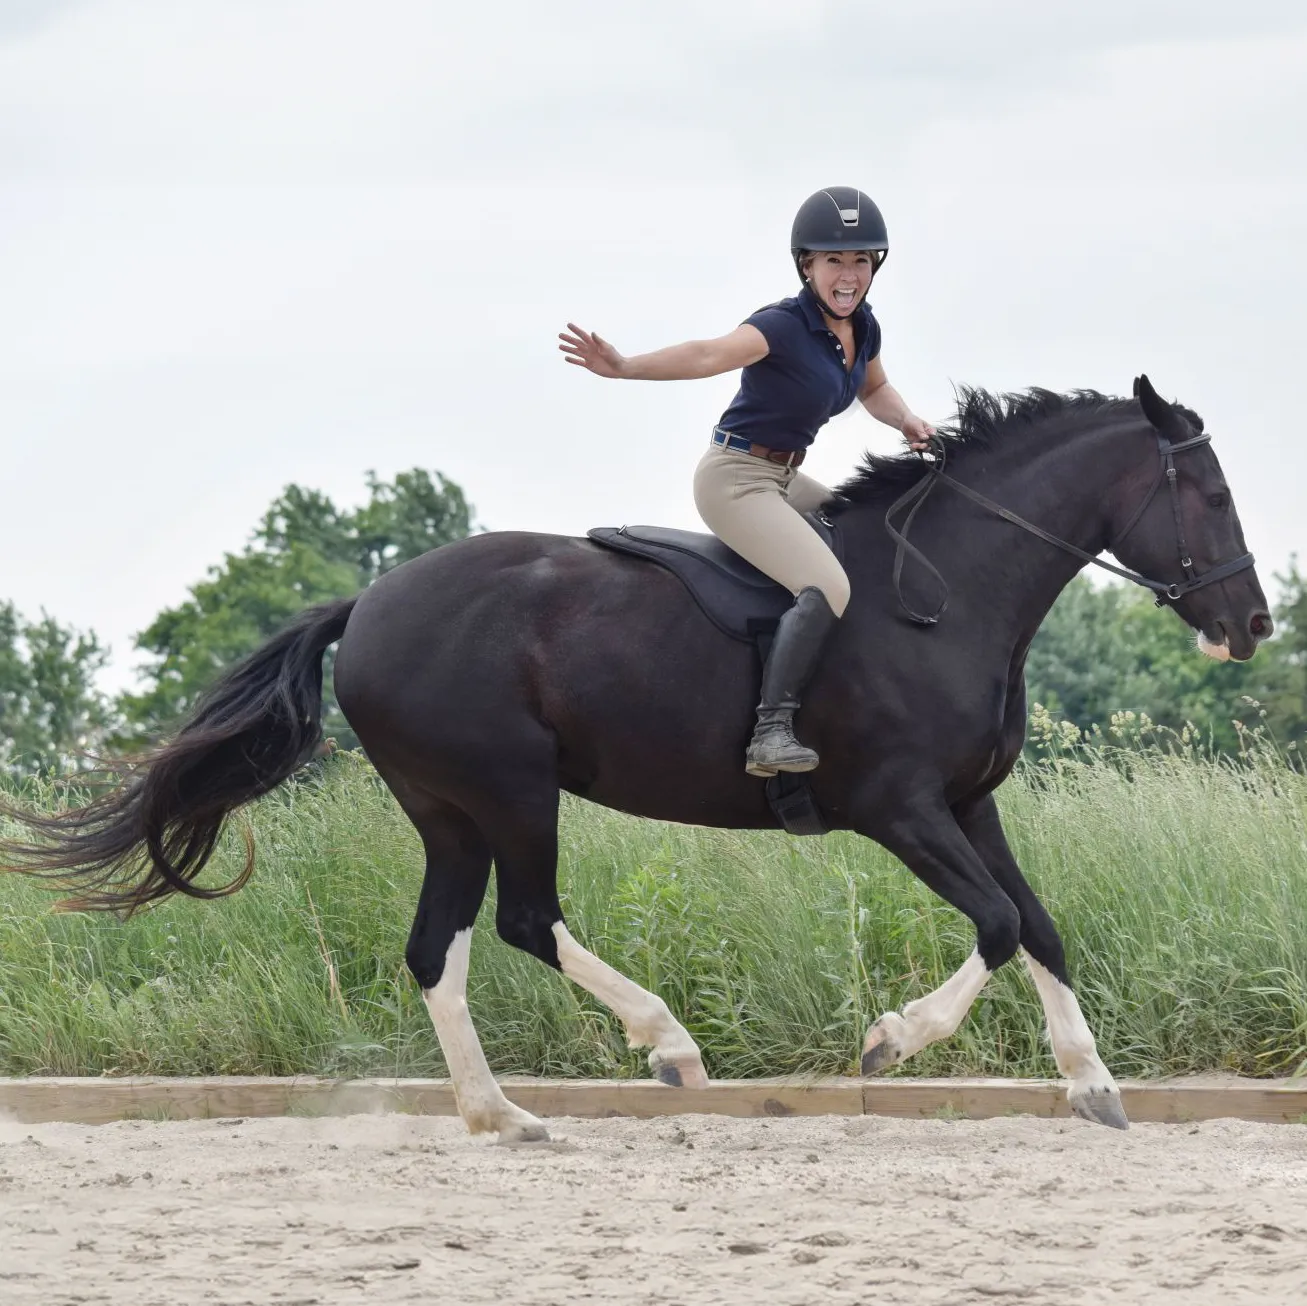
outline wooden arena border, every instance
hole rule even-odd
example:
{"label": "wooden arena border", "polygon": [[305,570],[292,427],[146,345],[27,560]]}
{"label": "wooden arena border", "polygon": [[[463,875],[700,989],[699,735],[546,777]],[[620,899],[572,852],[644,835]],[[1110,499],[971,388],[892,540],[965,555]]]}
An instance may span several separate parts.
{"label": "wooden arena border", "polygon": [[[501,1081],[507,1096],[524,1108],[542,1117],[653,1117],[683,1114],[712,1114],[740,1117],[819,1115],[975,1119],[1009,1115],[1068,1117],[1064,1085],[1058,1081],[951,1079],[782,1079],[719,1081],[702,1091],[669,1088],[653,1081],[590,1081],[507,1078]],[[457,1114],[453,1092],[447,1080],[340,1080],[258,1077],[172,1078],[40,1078],[0,1079],[0,1117],[23,1123],[58,1122],[97,1124],[127,1119],[168,1120],[294,1115],[325,1116],[392,1112],[445,1116]],[[1287,1081],[1187,1082],[1129,1082],[1122,1085],[1123,1104],[1132,1122],[1190,1122],[1226,1118],[1275,1123],[1307,1123],[1307,1079]]]}

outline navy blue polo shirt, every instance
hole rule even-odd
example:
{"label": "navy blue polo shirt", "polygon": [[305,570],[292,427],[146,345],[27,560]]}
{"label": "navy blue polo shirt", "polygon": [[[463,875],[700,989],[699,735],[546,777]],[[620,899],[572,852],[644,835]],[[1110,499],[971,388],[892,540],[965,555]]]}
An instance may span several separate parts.
{"label": "navy blue polo shirt", "polygon": [[853,367],[846,370],[842,344],[826,324],[815,296],[806,285],[798,296],[785,299],[757,311],[745,320],[761,332],[769,345],[769,355],[742,370],[740,389],[719,422],[720,429],[774,449],[793,452],[810,446],[818,429],[831,417],[849,407],[863,387],[868,362],[880,354],[881,329],[865,300],[852,317],[856,352]]}

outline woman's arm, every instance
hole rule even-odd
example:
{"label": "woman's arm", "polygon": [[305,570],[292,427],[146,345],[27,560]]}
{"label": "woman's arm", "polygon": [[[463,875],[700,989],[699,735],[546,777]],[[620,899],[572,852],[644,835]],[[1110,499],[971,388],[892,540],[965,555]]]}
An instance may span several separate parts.
{"label": "woman's arm", "polygon": [[865,380],[858,398],[870,414],[879,421],[901,431],[913,451],[923,451],[929,448],[929,438],[934,432],[934,428],[911,411],[899,393],[889,382],[879,357],[869,361]]}
{"label": "woman's arm", "polygon": [[656,351],[627,358],[598,336],[569,322],[568,332],[559,334],[560,348],[568,362],[608,378],[657,380],[700,379],[739,369],[758,361],[768,354],[769,347],[761,331],[746,322],[725,336],[709,340],[685,342]]}

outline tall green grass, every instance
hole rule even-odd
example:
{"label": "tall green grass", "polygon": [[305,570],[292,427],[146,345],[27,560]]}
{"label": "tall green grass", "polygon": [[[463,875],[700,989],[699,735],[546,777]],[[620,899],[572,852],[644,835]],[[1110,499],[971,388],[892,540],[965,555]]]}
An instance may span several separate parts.
{"label": "tall green grass", "polygon": [[[215,904],[172,898],[126,923],[105,915],[51,914],[49,890],[21,876],[0,877],[0,1074],[215,1073],[439,1075],[445,1072],[421,997],[402,965],[421,873],[418,840],[372,771],[354,755],[339,755],[257,805],[250,814],[260,861],[251,885]],[[1262,750],[1233,763],[1172,740],[1173,747],[1072,740],[1051,730],[1047,759],[1024,765],[999,794],[1013,850],[1062,929],[1079,997],[1108,1066],[1126,1077],[1219,1069],[1264,1076],[1294,1071],[1307,1055],[1307,779]],[[850,834],[811,839],[653,824],[568,800],[562,818],[560,881],[572,932],[609,962],[664,997],[702,1045],[713,1076],[851,1071],[869,1021],[938,985],[973,949],[972,927],[876,845]],[[499,942],[486,911],[474,947],[469,1003],[496,1071],[603,1077],[645,1074],[610,1013],[554,972]],[[910,1061],[910,1074],[1055,1074],[1034,989],[1017,962],[996,975],[957,1034]],[[241,857],[235,834],[205,882],[232,877]]]}

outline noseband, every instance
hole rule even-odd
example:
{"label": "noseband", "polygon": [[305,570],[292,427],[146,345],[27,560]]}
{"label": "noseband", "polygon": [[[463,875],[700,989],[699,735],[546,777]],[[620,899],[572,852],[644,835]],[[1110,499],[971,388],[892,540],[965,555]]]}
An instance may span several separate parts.
{"label": "noseband", "polygon": [[[943,470],[945,449],[939,444],[925,476],[896,501],[886,513],[885,528],[896,544],[893,578],[896,595],[905,614],[917,624],[934,625],[948,602],[948,587],[941,574],[906,537],[914,518],[936,484],[943,482],[980,507],[1076,557],[1153,591],[1158,606],[1173,602],[1198,589],[1223,580],[1254,565],[1254,557],[1250,552],[1197,574],[1187,546],[1174,455],[1210,443],[1211,434],[1201,434],[1173,444],[1158,431],[1159,466],[1146,495],[1125,526],[1107,547],[1113,553],[1139,522],[1165,478],[1170,490],[1180,563],[1185,575],[1184,582],[1164,583],[1107,562],[1055,536],[954,479]],[[936,578],[945,596],[932,615],[915,612],[903,598],[901,582],[905,554],[910,554]],[[901,531],[893,526],[894,515],[911,505]]]}

